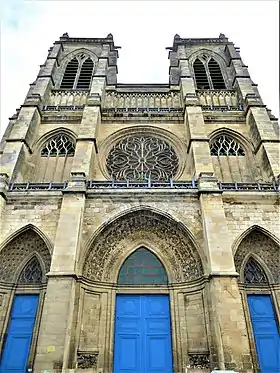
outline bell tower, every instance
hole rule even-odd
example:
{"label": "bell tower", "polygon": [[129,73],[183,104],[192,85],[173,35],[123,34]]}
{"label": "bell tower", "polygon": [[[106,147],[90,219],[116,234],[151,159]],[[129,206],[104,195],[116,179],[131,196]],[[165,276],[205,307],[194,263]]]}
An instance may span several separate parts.
{"label": "bell tower", "polygon": [[182,38],[176,34],[169,50],[169,81],[161,84],[125,84],[117,81],[118,48],[111,33],[104,38],[88,38],[70,37],[66,32],[53,45],[22,105],[11,118],[1,143],[0,209],[0,373],[14,370],[41,373],[104,373],[143,372],[188,373],[278,371],[280,282],[279,171],[279,128],[277,120],[266,107],[241,58],[238,48],[222,33],[216,38]]}

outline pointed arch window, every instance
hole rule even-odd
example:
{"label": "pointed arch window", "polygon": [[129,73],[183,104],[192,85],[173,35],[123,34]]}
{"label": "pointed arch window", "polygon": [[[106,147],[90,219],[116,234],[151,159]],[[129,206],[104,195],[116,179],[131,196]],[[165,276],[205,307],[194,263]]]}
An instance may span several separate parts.
{"label": "pointed arch window", "polygon": [[123,264],[120,270],[118,278],[118,285],[166,285],[168,282],[166,271],[159,259],[151,252],[144,247],[138,249],[127,258]]}
{"label": "pointed arch window", "polygon": [[42,269],[38,259],[35,255],[34,257],[30,259],[30,260],[23,269],[20,275],[18,280],[18,284],[29,284],[33,285],[42,283]]}
{"label": "pointed arch window", "polygon": [[93,72],[94,64],[90,57],[89,57],[83,53],[73,58],[71,61],[69,61],[67,65],[61,82],[60,89],[64,89],[73,90],[71,89],[88,90],[90,87]]}
{"label": "pointed arch window", "polygon": [[75,151],[75,147],[73,141],[67,136],[63,134],[59,134],[49,140],[45,145],[41,151],[41,156],[44,157],[48,157],[67,156],[74,156]]}
{"label": "pointed arch window", "polygon": [[222,135],[218,137],[210,144],[210,152],[212,156],[245,156],[245,152],[242,146],[234,139],[226,135]]}
{"label": "pointed arch window", "polygon": [[197,89],[224,89],[226,88],[223,76],[219,65],[215,59],[204,56],[200,57],[202,58],[197,58],[194,63],[193,66],[196,83]]}
{"label": "pointed arch window", "polygon": [[264,271],[260,265],[254,258],[250,257],[245,266],[244,271],[244,282],[247,284],[267,284],[268,280],[266,275]]}
{"label": "pointed arch window", "polygon": [[67,135],[63,133],[59,133],[46,142],[42,148],[40,152],[40,156],[36,160],[36,166],[33,178],[32,179],[37,182],[63,182],[68,181],[75,152],[75,144],[73,140]]}

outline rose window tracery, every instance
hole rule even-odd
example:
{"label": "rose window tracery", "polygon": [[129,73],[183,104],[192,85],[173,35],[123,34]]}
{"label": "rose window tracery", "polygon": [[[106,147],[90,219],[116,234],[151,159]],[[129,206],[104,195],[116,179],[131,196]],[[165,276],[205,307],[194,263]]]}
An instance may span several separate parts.
{"label": "rose window tracery", "polygon": [[165,181],[174,178],[178,170],[178,158],[173,148],[164,140],[151,136],[129,136],[120,141],[111,149],[107,158],[107,168],[110,175],[114,180],[143,180],[147,179]]}

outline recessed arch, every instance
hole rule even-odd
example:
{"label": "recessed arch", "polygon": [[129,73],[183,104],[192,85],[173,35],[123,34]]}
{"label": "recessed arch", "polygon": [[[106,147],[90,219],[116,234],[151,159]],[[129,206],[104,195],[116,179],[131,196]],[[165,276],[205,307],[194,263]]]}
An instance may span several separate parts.
{"label": "recessed arch", "polygon": [[67,136],[74,142],[76,142],[77,136],[77,134],[73,131],[64,127],[59,127],[55,129],[50,131],[49,131],[41,136],[36,142],[33,147],[34,151],[32,152],[37,153],[39,153],[44,144],[48,142],[52,138],[57,135],[60,134],[66,135]]}
{"label": "recessed arch", "polygon": [[228,128],[221,128],[209,134],[209,141],[210,151],[215,172],[218,179],[224,182],[254,182],[262,180],[262,172],[259,166],[258,161],[253,152],[254,151],[252,143],[244,136]]}
{"label": "recessed arch", "polygon": [[77,56],[81,54],[84,54],[91,58],[94,61],[92,62],[96,62],[98,60],[98,56],[92,51],[86,48],[79,48],[75,50],[70,52],[64,56],[63,57],[60,61],[60,68],[63,72],[65,68],[67,64],[67,63]]}
{"label": "recessed arch", "polygon": [[141,245],[149,249],[153,247],[155,253],[162,262],[166,269],[171,282],[182,282],[194,280],[200,278],[204,273],[202,260],[198,250],[187,230],[183,225],[174,221],[174,219],[167,218],[162,214],[156,213],[150,209],[140,207],[132,211],[123,213],[109,223],[99,229],[89,241],[86,248],[84,258],[82,259],[83,267],[82,272],[84,276],[95,281],[116,282],[119,269],[125,257]]}
{"label": "recessed arch", "polygon": [[50,252],[45,242],[32,226],[28,228],[26,226],[7,240],[5,246],[2,246],[0,253],[0,281],[8,283],[15,283],[25,264],[26,265],[31,258],[35,256],[40,259],[39,262],[44,273],[48,272],[50,268],[51,260]]}
{"label": "recessed arch", "polygon": [[[45,264],[40,255],[37,251],[30,253],[22,262],[21,267],[19,267],[15,274],[15,282],[19,285],[31,284],[38,285],[47,281]],[[32,271],[34,271],[34,266],[36,266],[35,270],[40,270],[41,273],[30,273],[32,269]],[[33,268],[29,268],[32,266]]]}
{"label": "recessed arch", "polygon": [[242,234],[242,239],[238,239],[239,243],[237,249],[234,254],[234,259],[237,272],[239,272],[241,275],[247,260],[252,257],[259,263],[264,270],[270,282],[275,283],[280,283],[280,248],[279,243],[271,238],[271,236],[267,235],[264,230],[260,229],[256,226],[255,226],[248,229],[245,234]]}

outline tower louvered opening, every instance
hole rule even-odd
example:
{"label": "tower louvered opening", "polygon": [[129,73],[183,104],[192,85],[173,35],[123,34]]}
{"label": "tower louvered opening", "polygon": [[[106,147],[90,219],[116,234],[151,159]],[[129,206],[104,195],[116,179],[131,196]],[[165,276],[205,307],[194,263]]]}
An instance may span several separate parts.
{"label": "tower louvered opening", "polygon": [[198,59],[195,60],[193,67],[194,65],[194,70],[197,88],[198,89],[210,89],[210,87],[207,76],[205,68],[203,63]]}
{"label": "tower louvered opening", "polygon": [[93,63],[91,59],[89,57],[83,64],[81,69],[77,85],[77,89],[89,89],[91,81],[93,69]]}
{"label": "tower louvered opening", "polygon": [[60,88],[63,89],[73,89],[74,87],[76,77],[78,68],[78,60],[75,58],[71,60],[67,65],[63,78]]}
{"label": "tower louvered opening", "polygon": [[223,77],[219,66],[217,62],[216,62],[212,57],[208,63],[208,67],[212,82],[213,88],[214,89],[225,89],[225,85]]}

